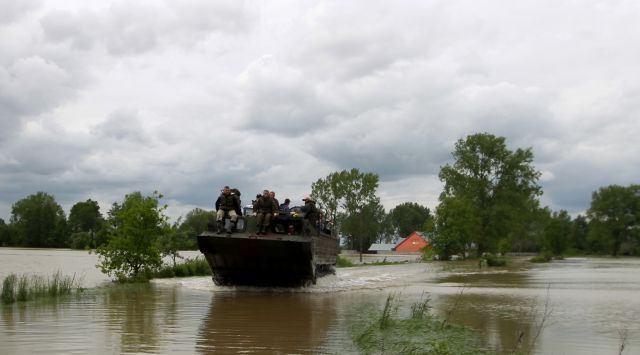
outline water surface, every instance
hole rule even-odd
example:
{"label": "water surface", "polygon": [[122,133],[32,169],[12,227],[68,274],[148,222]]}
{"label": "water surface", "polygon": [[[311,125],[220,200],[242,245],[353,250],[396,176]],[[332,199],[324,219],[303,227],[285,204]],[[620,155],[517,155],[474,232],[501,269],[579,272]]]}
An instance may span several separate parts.
{"label": "water surface", "polygon": [[[321,278],[316,286],[299,289],[269,289],[222,287],[215,286],[209,277],[200,277],[156,280],[147,285],[91,288],[80,296],[67,297],[57,302],[37,301],[0,307],[0,341],[2,354],[64,353],[142,353],[175,354],[237,353],[357,353],[348,335],[348,328],[354,318],[367,316],[358,312],[361,303],[373,303],[381,306],[389,294],[397,294],[401,302],[400,312],[406,312],[410,305],[422,297],[430,297],[434,312],[454,322],[472,327],[485,341],[488,347],[499,352],[528,349],[535,338],[534,352],[542,354],[617,354],[621,343],[625,342],[625,354],[640,354],[640,259],[571,258],[565,261],[543,264],[518,263],[506,269],[456,270],[441,264],[408,264],[388,266],[369,266],[339,269],[336,274]],[[0,278],[11,272],[50,274],[57,269],[66,274],[82,275],[89,287],[108,284],[110,280],[96,269],[97,257],[84,251],[0,248]]]}

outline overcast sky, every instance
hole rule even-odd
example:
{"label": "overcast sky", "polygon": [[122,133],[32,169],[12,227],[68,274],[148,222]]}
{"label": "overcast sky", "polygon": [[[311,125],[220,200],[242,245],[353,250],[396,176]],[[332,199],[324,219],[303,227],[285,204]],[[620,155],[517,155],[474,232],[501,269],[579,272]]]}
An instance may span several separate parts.
{"label": "overcast sky", "polygon": [[592,192],[606,185],[640,183],[640,1],[553,0],[455,1],[218,1],[192,0],[170,1],[0,0],[0,217],[9,222],[12,203],[42,190],[54,196],[67,213],[74,203],[91,199],[99,201],[103,215],[127,193],[161,191],[174,219],[196,207],[210,209],[224,184],[241,189],[244,204],[264,188],[275,190],[280,201],[289,196],[295,203],[310,192],[312,182],[333,172],[353,168],[380,175],[379,197],[387,210],[407,201],[435,208],[442,185],[437,176],[441,166],[450,162],[456,140],[481,131],[506,137],[509,148],[533,148],[535,167],[542,173],[543,205],[577,214],[589,208]]}

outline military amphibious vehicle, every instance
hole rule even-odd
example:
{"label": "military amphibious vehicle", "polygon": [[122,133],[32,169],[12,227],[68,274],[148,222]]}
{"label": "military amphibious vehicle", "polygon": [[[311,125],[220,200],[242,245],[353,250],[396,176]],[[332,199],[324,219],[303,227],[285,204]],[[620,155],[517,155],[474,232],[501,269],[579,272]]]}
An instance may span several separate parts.
{"label": "military amphibious vehicle", "polygon": [[[243,216],[238,218],[237,229],[233,233],[206,231],[198,236],[198,246],[211,268],[213,281],[218,285],[236,285],[290,287],[307,286],[315,283],[318,277],[333,271],[339,250],[339,240],[319,223],[315,232],[310,235],[303,235],[303,218],[299,208],[293,207],[290,213],[281,213],[273,218],[266,235],[257,235],[256,218],[252,213],[250,208],[245,208]],[[229,220],[226,220],[226,227],[229,228]]]}

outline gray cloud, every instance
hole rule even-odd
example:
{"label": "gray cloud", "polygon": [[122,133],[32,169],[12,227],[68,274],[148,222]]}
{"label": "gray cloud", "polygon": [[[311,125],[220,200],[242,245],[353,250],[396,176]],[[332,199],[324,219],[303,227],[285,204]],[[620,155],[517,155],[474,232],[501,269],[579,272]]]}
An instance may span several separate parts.
{"label": "gray cloud", "polygon": [[36,191],[50,192],[66,207],[92,197],[100,202],[104,212],[129,191],[163,192],[176,215],[195,207],[210,208],[222,185],[240,187],[245,202],[266,187],[294,200],[309,193],[311,183],[331,172],[354,167],[381,175],[380,196],[387,209],[410,200],[435,208],[441,185],[437,178],[440,167],[450,161],[455,142],[472,133],[487,132],[506,137],[509,148],[533,148],[536,167],[543,172],[544,203],[579,214],[587,208],[593,191],[604,185],[636,183],[640,165],[637,141],[640,87],[638,71],[639,4],[556,1],[552,7],[533,1],[485,3],[470,1],[411,3],[321,1],[313,3],[285,2],[190,1],[131,4],[120,0],[103,3],[72,2],[0,2],[0,147],[0,217],[7,219],[11,203]]}

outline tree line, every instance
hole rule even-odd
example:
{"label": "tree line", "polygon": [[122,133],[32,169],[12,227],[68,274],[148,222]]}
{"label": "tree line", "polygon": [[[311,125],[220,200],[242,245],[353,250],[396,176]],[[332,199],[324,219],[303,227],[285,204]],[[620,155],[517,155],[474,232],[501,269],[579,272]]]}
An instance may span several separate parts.
{"label": "tree line", "polygon": [[[540,205],[541,188],[538,183],[540,172],[534,168],[532,148],[508,150],[505,139],[484,132],[458,140],[452,153],[453,163],[442,166],[438,175],[444,187],[434,211],[415,202],[404,202],[386,212],[377,194],[379,179],[378,174],[351,169],[335,172],[311,184],[312,195],[318,202],[326,220],[333,225],[333,231],[343,236],[346,248],[365,251],[375,242],[391,242],[417,231],[424,232],[431,242],[434,251],[442,260],[454,255],[479,257],[485,253],[540,252],[549,257],[564,255],[568,252],[584,254],[640,255],[640,185],[621,186],[615,185],[603,187],[593,193],[591,205],[586,214],[571,218],[567,211],[555,211]],[[53,247],[84,249],[104,248],[127,236],[131,249],[152,240],[149,246],[171,256],[176,250],[196,249],[196,238],[215,218],[213,211],[195,208],[172,224],[164,214],[165,206],[158,205],[162,195],[143,196],[139,191],[126,195],[122,202],[113,204],[104,217],[98,203],[90,199],[72,205],[68,218],[54,197],[44,192],[39,192],[14,203],[9,224],[0,218],[0,246]]]}

